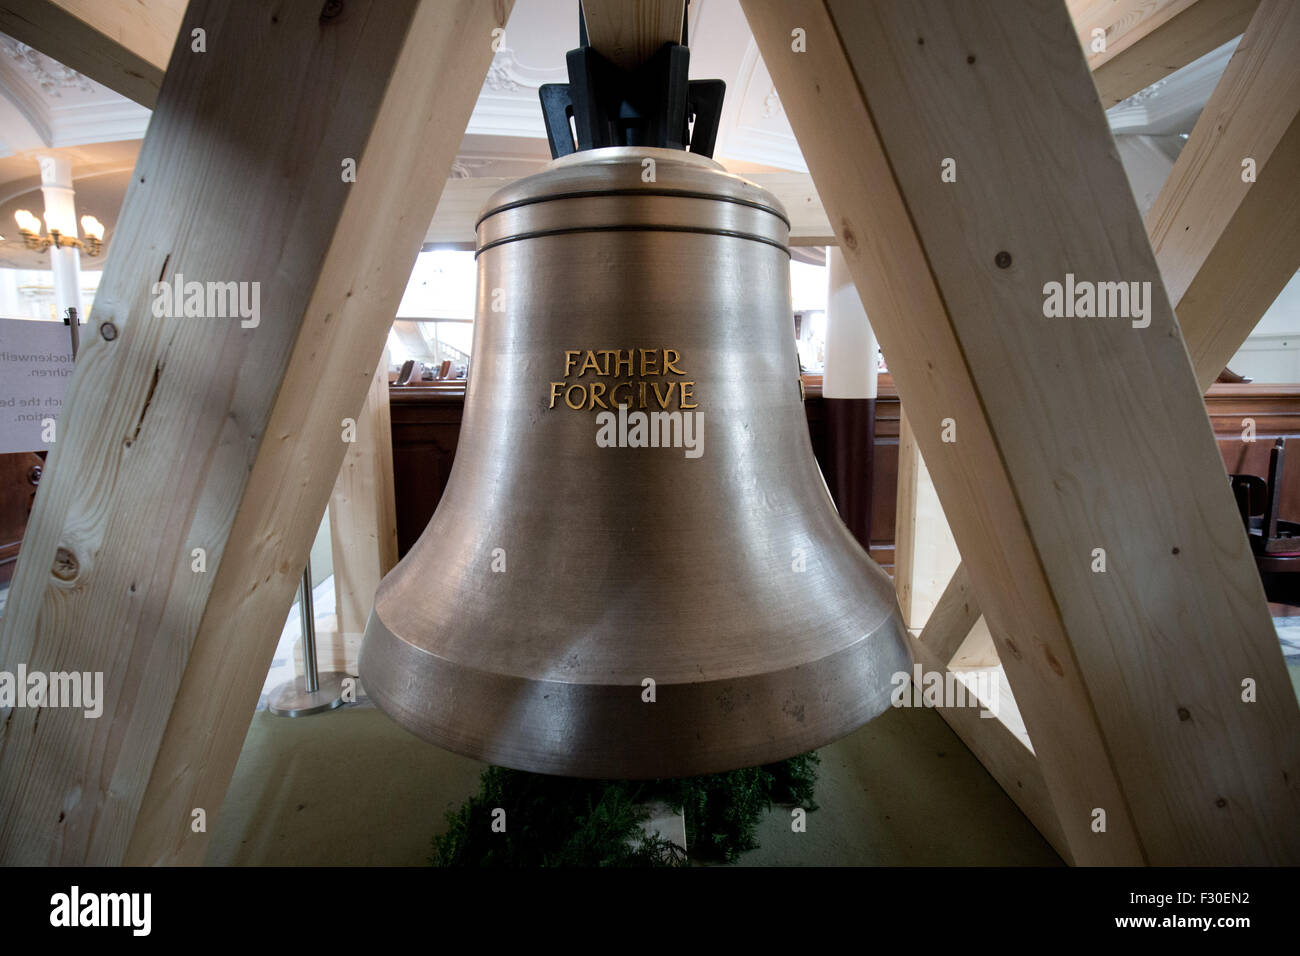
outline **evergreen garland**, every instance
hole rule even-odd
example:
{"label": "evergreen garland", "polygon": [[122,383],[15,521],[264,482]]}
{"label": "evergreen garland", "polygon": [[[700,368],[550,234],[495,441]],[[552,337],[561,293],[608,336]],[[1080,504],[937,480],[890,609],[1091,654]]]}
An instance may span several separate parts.
{"label": "evergreen garland", "polygon": [[[809,811],[817,809],[813,796],[819,758],[815,751],[774,764],[711,775],[652,781],[596,781],[544,775],[491,766],[482,773],[480,790],[457,809],[447,813],[448,831],[433,839],[433,866],[677,866],[687,862],[681,849],[666,839],[646,835],[641,827],[648,815],[645,804],[659,799],[685,815],[688,847],[692,860],[734,862],[742,852],[758,847],[754,832],[763,813],[774,804],[798,805]],[[494,810],[505,810],[505,832],[493,831]]]}

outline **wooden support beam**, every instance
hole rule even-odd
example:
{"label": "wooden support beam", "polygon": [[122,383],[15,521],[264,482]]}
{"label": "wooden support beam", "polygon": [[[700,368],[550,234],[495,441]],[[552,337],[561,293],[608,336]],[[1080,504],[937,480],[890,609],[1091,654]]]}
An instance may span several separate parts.
{"label": "wooden support beam", "polygon": [[[196,0],[190,6],[128,191],[95,309],[95,327],[83,337],[54,446],[25,538],[0,634],[0,667],[103,672],[106,701],[99,721],[66,708],[16,709],[0,721],[0,860],[7,864],[166,864],[202,862],[207,836],[191,830],[194,809],[204,809],[212,829],[301,570],[345,453],[341,424],[361,407],[399,300],[492,55],[492,29],[503,26],[510,2],[349,0],[338,16],[322,19],[320,0],[290,0],[271,8],[229,0]],[[179,275],[187,282],[241,282],[245,304],[260,301],[260,319],[156,316],[158,285]],[[207,30],[207,53],[191,55],[184,39],[200,24]],[[356,159],[356,182],[340,175]]]}
{"label": "wooden support beam", "polygon": [[[1260,0],[1066,0],[1104,107],[1110,107],[1241,34]],[[1104,45],[1098,43],[1096,31],[1101,29]]]}
{"label": "wooden support beam", "polygon": [[[475,244],[475,222],[492,193],[516,180],[511,177],[449,178],[425,238],[425,243],[443,247],[473,250]],[[837,241],[811,178],[806,173],[747,173],[744,178],[754,182],[776,195],[788,212],[791,222],[790,244],[798,246],[833,244]]]}
{"label": "wooden support beam", "polygon": [[949,664],[981,616],[971,583],[964,565],[959,564],[955,570],[922,630],[919,640],[945,667]]}
{"label": "wooden support beam", "polygon": [[[921,453],[905,407],[900,418],[899,455],[897,472],[894,583],[904,623],[914,635],[919,635],[926,626],[955,570],[960,566],[961,556]],[[941,425],[935,422],[936,434]]]}
{"label": "wooden support beam", "polygon": [[[938,706],[934,708],[1036,828],[1068,864],[1074,860],[1064,834],[1041,770],[1033,752],[998,718],[980,716],[985,703],[970,694],[964,707]],[[948,669],[937,655],[924,646],[922,642],[913,639],[911,643],[914,662],[921,665],[924,673],[938,673],[947,682]]]}
{"label": "wooden support beam", "polygon": [[958,671],[998,666],[1001,662],[986,619],[983,615],[979,615],[968,633],[958,646],[948,665],[952,669]]}
{"label": "wooden support beam", "polygon": [[[1300,265],[1300,192],[1294,185],[1295,170],[1300,169],[1300,63],[1292,53],[1300,47],[1300,6],[1285,0],[1263,0],[1145,223],[1202,391],[1208,389]],[[1242,180],[1242,160],[1249,157],[1255,161],[1256,182]]]}
{"label": "wooden support beam", "polygon": [[1290,0],[1263,0],[1145,220],[1158,263],[1203,391],[1207,390],[1300,266],[1300,191],[1295,184],[1300,165],[1300,5]]}
{"label": "wooden support beam", "polygon": [[355,675],[359,646],[380,580],[396,565],[398,558],[387,356],[386,350],[372,379],[362,412],[356,418],[355,441],[349,444],[329,504],[331,545],[336,606],[336,632],[318,635],[318,653],[324,669],[343,669]]}
{"label": "wooden support beam", "polygon": [[[1250,552],[1230,495],[1182,340],[1068,15],[1059,0],[1038,0],[1013,7],[876,0],[741,0],[883,347],[1008,674],[1072,856],[1078,863],[1200,864],[1299,861],[1300,717]],[[1150,293],[1143,317],[1048,319],[1044,287],[1069,273],[1089,282],[1137,282]],[[957,183],[941,182],[944,158],[956,159]],[[941,441],[940,421],[955,420],[957,441]],[[794,29],[805,30],[807,54],[791,50]],[[1095,572],[1098,548],[1106,552],[1106,573]],[[1243,702],[1243,681],[1253,682],[1254,702]]]}
{"label": "wooden support beam", "polygon": [[666,43],[680,43],[686,0],[582,0],[589,42],[592,47],[612,62],[625,69],[633,69],[646,61]]}
{"label": "wooden support beam", "polygon": [[154,106],[186,6],[186,0],[0,0],[0,30],[75,70],[152,110]]}

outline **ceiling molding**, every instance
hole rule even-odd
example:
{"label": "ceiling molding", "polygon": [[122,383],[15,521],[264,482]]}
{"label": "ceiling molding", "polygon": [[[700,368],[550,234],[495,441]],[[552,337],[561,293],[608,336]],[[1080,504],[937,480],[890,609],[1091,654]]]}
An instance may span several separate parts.
{"label": "ceiling molding", "polygon": [[[48,147],[52,145],[52,134],[49,119],[49,111],[43,97],[38,94],[20,69],[9,56],[0,55],[0,96],[30,129],[20,137],[25,142],[31,141],[33,133],[40,146],[23,148],[33,148]],[[6,123],[4,137],[8,142],[10,128]],[[9,39],[0,35],[1,40]]]}
{"label": "ceiling molding", "polygon": [[150,111],[13,38],[0,34],[0,138],[9,154],[40,148],[52,148],[142,138],[149,122]]}
{"label": "ceiling molding", "polygon": [[94,92],[95,86],[88,77],[56,61],[25,43],[7,36],[0,34],[0,54],[7,60],[17,64],[20,71],[28,75],[36,88],[48,98],[60,98],[63,90],[74,89],[84,92]]}
{"label": "ceiling molding", "polygon": [[1131,96],[1107,110],[1107,117],[1113,133],[1151,134],[1156,135],[1188,132],[1208,100],[1224,71],[1239,41],[1239,37],[1224,44]]}
{"label": "ceiling molding", "polygon": [[72,146],[144,138],[152,112],[142,106],[121,96],[107,102],[79,103],[56,107],[50,111],[54,147]]}

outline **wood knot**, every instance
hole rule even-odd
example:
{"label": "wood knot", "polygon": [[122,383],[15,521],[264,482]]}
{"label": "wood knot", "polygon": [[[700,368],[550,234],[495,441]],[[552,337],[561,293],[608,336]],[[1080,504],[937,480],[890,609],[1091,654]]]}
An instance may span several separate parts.
{"label": "wood knot", "polygon": [[858,243],[855,234],[850,225],[847,221],[842,221],[842,244],[851,250],[856,250]]}
{"label": "wood knot", "polygon": [[1064,677],[1064,670],[1062,666],[1048,647],[1044,646],[1044,653],[1049,667],[1060,677]]}
{"label": "wood knot", "polygon": [[1185,722],[1191,720],[1191,715],[1189,710],[1184,707],[1177,708],[1177,713],[1180,720]]}
{"label": "wood knot", "polygon": [[64,547],[59,547],[56,552],[54,563],[51,570],[53,575],[60,580],[69,582],[75,580],[79,574],[80,568],[78,559],[72,551]]}

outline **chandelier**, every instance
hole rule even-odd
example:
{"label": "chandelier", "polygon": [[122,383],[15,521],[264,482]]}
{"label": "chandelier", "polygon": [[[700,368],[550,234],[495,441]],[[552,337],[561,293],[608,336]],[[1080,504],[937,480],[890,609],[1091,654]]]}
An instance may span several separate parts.
{"label": "chandelier", "polygon": [[54,227],[47,213],[46,220],[48,235],[41,236],[41,221],[28,210],[22,209],[15,212],[15,220],[27,248],[37,251],[43,251],[52,246],[56,248],[77,248],[82,250],[89,256],[93,257],[100,254],[105,226],[95,217],[90,215],[83,215],[80,220],[85,240],[78,239],[75,234],[70,235]]}

